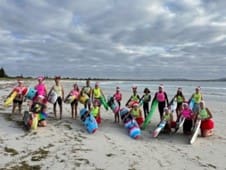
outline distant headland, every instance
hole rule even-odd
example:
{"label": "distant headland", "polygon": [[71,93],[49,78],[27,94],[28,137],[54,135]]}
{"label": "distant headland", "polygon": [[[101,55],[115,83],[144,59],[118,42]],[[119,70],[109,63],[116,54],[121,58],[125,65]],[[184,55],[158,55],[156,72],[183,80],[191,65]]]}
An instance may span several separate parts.
{"label": "distant headland", "polygon": [[[88,79],[92,81],[209,81],[207,82],[216,81],[226,81],[226,78],[210,79],[202,79],[197,80],[193,79],[175,78],[167,78],[153,79],[149,79],[125,78],[104,78],[86,77],[61,77],[62,80],[86,80]],[[17,76],[11,76],[6,73],[3,67],[2,69],[1,67],[0,72],[0,80],[3,79],[14,79],[21,78],[30,80],[31,79],[36,79],[36,77],[28,76],[23,76],[22,74]],[[45,79],[54,79],[54,75],[53,77],[45,76]]]}

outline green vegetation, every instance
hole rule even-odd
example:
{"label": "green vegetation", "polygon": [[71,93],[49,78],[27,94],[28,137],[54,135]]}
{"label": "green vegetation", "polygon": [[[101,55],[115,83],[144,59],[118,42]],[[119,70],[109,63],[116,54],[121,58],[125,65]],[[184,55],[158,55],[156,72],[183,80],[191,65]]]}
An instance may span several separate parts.
{"label": "green vegetation", "polygon": [[39,165],[34,165],[32,166],[28,164],[24,161],[22,162],[21,162],[18,164],[9,168],[0,168],[0,170],[40,170],[41,168],[41,166]]}
{"label": "green vegetation", "polygon": [[5,72],[4,68],[1,68],[0,71],[0,77],[8,77],[8,76]]}
{"label": "green vegetation", "polygon": [[10,156],[14,156],[18,154],[19,154],[18,151],[13,148],[4,147],[6,148],[4,148],[5,152],[6,152],[10,154],[12,155]]}
{"label": "green vegetation", "polygon": [[49,152],[50,151],[45,150],[41,148],[39,148],[39,150],[32,153],[32,156],[31,161],[40,161],[42,159],[46,158]]}

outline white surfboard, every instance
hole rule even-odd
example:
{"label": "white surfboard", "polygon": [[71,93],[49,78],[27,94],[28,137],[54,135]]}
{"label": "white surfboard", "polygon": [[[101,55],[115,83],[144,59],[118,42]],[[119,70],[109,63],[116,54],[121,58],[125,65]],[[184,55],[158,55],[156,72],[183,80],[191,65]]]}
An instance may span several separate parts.
{"label": "white surfboard", "polygon": [[183,126],[183,125],[185,121],[185,118],[182,116],[181,115],[178,122],[176,122],[176,126],[174,134],[175,133]]}
{"label": "white surfboard", "polygon": [[56,92],[52,90],[49,96],[48,97],[48,102],[49,102],[53,104],[55,103],[58,97]]}
{"label": "white surfboard", "polygon": [[164,127],[165,127],[167,122],[164,120],[163,121],[162,120],[154,131],[152,135],[152,137],[156,138]]}
{"label": "white surfboard", "polygon": [[189,143],[192,144],[195,142],[198,136],[199,131],[201,124],[201,120],[198,120],[195,125],[194,131],[191,138],[190,139]]}

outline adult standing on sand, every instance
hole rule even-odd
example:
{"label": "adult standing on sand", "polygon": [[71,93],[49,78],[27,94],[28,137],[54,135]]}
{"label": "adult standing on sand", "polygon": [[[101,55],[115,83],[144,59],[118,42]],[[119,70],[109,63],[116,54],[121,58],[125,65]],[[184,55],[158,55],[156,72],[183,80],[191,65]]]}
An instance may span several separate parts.
{"label": "adult standing on sand", "polygon": [[38,80],[38,84],[35,86],[35,90],[37,90],[37,92],[35,98],[34,97],[33,102],[34,102],[39,98],[37,97],[42,98],[42,102],[43,104],[47,104],[47,87],[44,82],[44,80],[45,80],[43,76],[40,76],[36,79]]}
{"label": "adult standing on sand", "polygon": [[14,100],[13,101],[12,114],[16,113],[15,112],[16,106],[18,106],[19,114],[21,114],[22,109],[22,105],[24,97],[24,94],[23,93],[25,89],[26,91],[27,87],[25,87],[22,80],[20,79],[17,80],[18,85],[17,86],[13,88],[12,92],[10,94],[14,92],[15,90],[17,93],[17,94]]}
{"label": "adult standing on sand", "polygon": [[195,90],[195,94],[194,92],[189,100],[189,103],[192,99],[194,101],[194,105],[192,109],[193,113],[198,114],[200,110],[200,103],[203,99],[203,96],[201,92],[201,88],[200,87],[196,87]]}
{"label": "adult standing on sand", "polygon": [[92,91],[92,87],[90,85],[90,79],[87,79],[86,82],[86,86],[83,87],[81,91],[82,94],[86,94],[89,98],[84,104],[84,107],[87,108],[87,105],[89,110],[91,109],[91,101]]}
{"label": "adult standing on sand", "polygon": [[101,97],[105,97],[104,96],[102,89],[99,87],[99,83],[97,82],[96,81],[94,89],[92,91],[92,102],[96,101],[94,102],[98,101],[99,102],[98,106],[100,107],[101,103]]}
{"label": "adult standing on sand", "polygon": [[68,98],[69,95],[73,96],[77,96],[71,103],[71,113],[72,119],[76,119],[77,117],[78,100],[78,97],[80,93],[80,90],[78,84],[75,82],[73,85],[73,89],[71,90],[69,94],[66,98]]}
{"label": "adult standing on sand", "polygon": [[59,76],[55,76],[55,85],[53,85],[48,94],[49,97],[52,91],[54,91],[57,95],[57,99],[55,103],[53,105],[53,111],[56,119],[57,116],[56,113],[56,109],[57,103],[58,103],[60,111],[60,119],[62,119],[63,103],[62,101],[64,101],[64,89],[61,83],[60,82],[61,77]]}
{"label": "adult standing on sand", "polygon": [[169,104],[167,93],[164,91],[164,86],[161,84],[160,83],[158,90],[158,92],[156,92],[153,100],[152,103],[152,105],[154,101],[157,100],[158,102],[158,108],[160,116],[160,119],[162,122],[163,118],[164,108],[170,105]]}
{"label": "adult standing on sand", "polygon": [[121,107],[122,93],[120,91],[120,87],[117,86],[116,88],[116,92],[114,93],[113,97],[118,104],[119,108],[117,112],[115,114],[114,113],[115,123],[118,122],[119,123],[120,122],[119,115],[120,107]]}

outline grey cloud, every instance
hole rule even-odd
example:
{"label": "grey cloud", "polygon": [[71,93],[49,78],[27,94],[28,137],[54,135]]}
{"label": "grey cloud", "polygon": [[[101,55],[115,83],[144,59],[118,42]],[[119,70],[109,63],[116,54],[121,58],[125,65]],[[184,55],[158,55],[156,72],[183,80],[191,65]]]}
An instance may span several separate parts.
{"label": "grey cloud", "polygon": [[71,1],[67,0],[63,1],[58,0],[48,1],[43,0],[37,1],[15,1],[4,1],[0,2],[0,55],[1,61],[0,65],[6,68],[8,73],[14,75],[21,74],[35,76],[42,74],[50,76],[57,75],[78,77],[131,78],[184,78],[218,78],[225,75],[226,71],[224,64],[225,62],[225,47],[226,41],[225,22],[226,20],[224,7],[226,3],[223,1],[178,1],[174,0],[160,1],[149,1],[145,0],[133,1],[107,0],[95,1],[91,0],[87,1]]}

